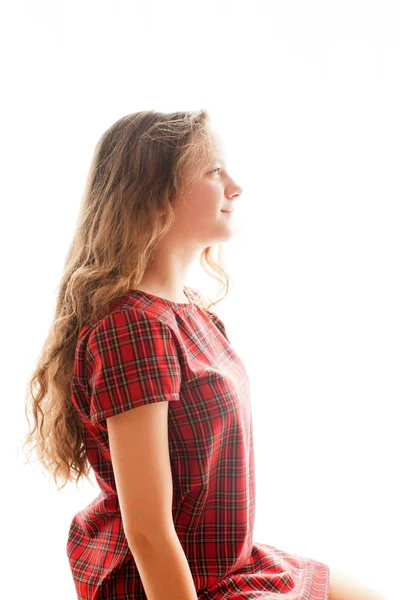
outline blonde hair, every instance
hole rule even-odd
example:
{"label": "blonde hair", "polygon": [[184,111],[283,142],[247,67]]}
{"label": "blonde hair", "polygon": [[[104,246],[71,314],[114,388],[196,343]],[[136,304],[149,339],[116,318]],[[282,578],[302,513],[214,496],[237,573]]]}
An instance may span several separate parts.
{"label": "blonde hair", "polygon": [[[138,285],[151,262],[158,242],[168,231],[174,222],[174,209],[184,197],[192,182],[203,174],[214,141],[209,129],[209,116],[206,110],[166,113],[150,110],[130,114],[121,118],[105,131],[96,145],[81,203],[75,231],[65,262],[56,302],[55,314],[36,366],[28,382],[25,403],[25,414],[30,427],[28,409],[33,415],[34,423],[24,440],[24,449],[30,446],[28,461],[33,447],[40,462],[53,478],[59,491],[70,481],[78,481],[82,475],[89,480],[90,465],[84,444],[83,425],[71,399],[71,384],[77,338],[82,327],[105,317],[109,303]],[[217,259],[212,258],[213,246],[205,248],[200,255],[200,263],[204,270],[221,284],[223,295],[214,302],[200,294],[196,302],[204,311],[221,301],[229,292],[231,280],[222,265],[220,244]],[[58,481],[64,481],[59,488]]]}

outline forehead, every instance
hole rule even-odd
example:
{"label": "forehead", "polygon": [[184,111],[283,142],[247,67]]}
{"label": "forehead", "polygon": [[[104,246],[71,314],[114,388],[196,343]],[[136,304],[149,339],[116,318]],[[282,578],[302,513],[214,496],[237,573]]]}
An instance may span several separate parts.
{"label": "forehead", "polygon": [[226,159],[224,149],[222,143],[218,140],[212,139],[209,144],[207,153],[210,163],[216,162],[221,163],[226,168]]}
{"label": "forehead", "polygon": [[205,127],[206,155],[206,159],[209,166],[219,164],[225,169],[227,168],[226,154],[222,140],[211,121],[209,121]]}

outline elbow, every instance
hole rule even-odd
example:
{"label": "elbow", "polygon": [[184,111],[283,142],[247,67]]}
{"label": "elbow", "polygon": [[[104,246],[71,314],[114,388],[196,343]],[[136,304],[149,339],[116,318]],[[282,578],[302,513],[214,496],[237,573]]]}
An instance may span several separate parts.
{"label": "elbow", "polygon": [[131,550],[136,547],[145,545],[151,543],[162,543],[171,539],[171,536],[176,538],[176,532],[174,524],[171,518],[171,521],[155,524],[157,523],[152,523],[151,525],[132,528],[125,530],[125,535],[129,546]]}

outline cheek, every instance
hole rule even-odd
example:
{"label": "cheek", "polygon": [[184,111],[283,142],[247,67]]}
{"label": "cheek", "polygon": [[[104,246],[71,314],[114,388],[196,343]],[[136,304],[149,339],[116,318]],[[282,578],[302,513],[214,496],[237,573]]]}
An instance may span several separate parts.
{"label": "cheek", "polygon": [[196,196],[190,198],[185,208],[185,216],[190,216],[191,219],[197,218],[200,219],[206,219],[216,215],[220,209],[220,201],[218,195],[207,190],[206,190],[201,194],[196,194]]}
{"label": "cheek", "polygon": [[211,185],[206,186],[198,202],[199,206],[210,213],[215,212],[220,209],[221,201],[221,190],[219,186],[210,184]]}
{"label": "cheek", "polygon": [[213,220],[221,214],[223,214],[219,212],[219,203],[210,199],[203,198],[202,203],[196,206],[194,213],[197,217],[199,221],[203,221],[208,223]]}
{"label": "cheek", "polygon": [[191,190],[186,199],[181,216],[184,221],[193,223],[209,225],[210,220],[214,220],[224,216],[220,211],[223,201],[221,187],[214,181],[203,181],[197,183]]}

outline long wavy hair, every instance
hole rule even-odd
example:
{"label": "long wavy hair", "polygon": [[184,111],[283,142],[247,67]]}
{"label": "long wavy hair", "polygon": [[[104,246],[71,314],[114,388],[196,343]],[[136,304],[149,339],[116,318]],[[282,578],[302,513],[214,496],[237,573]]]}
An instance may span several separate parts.
{"label": "long wavy hair", "polygon": [[[174,223],[175,210],[194,181],[202,176],[215,141],[209,128],[210,120],[206,110],[166,113],[150,110],[129,114],[121,118],[105,131],[97,143],[89,170],[72,241],[65,260],[63,273],[58,290],[54,317],[34,370],[28,381],[25,402],[25,413],[30,429],[22,444],[30,462],[32,449],[36,449],[37,458],[53,478],[59,492],[69,482],[77,482],[82,475],[91,482],[89,475],[91,466],[87,457],[81,420],[71,400],[71,386],[77,337],[83,327],[105,316],[111,302],[139,284],[152,260],[157,244]],[[196,303],[202,310],[208,310],[228,295],[232,279],[222,266],[222,246],[217,245],[217,258],[212,257],[213,246],[206,247],[200,254],[200,263],[206,272],[220,283],[222,296],[213,301],[200,293]],[[29,410],[33,416],[33,428],[29,418]]]}

